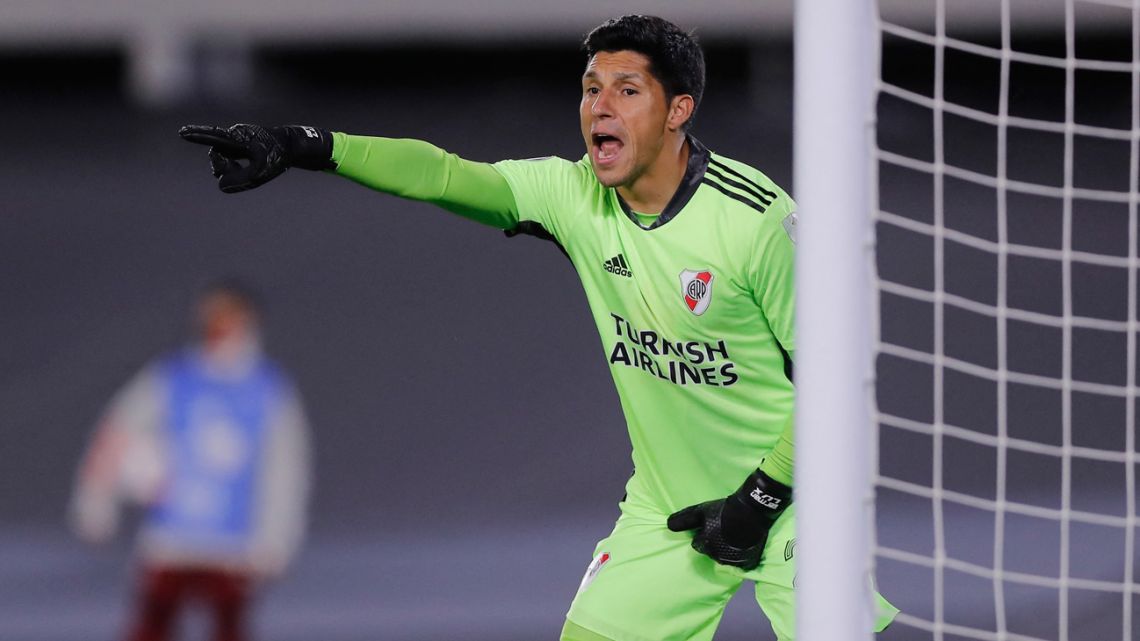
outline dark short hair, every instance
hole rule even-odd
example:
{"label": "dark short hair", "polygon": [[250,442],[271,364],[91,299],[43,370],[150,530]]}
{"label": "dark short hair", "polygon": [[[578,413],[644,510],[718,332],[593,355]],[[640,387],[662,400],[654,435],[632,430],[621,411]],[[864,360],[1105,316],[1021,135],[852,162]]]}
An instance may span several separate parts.
{"label": "dark short hair", "polygon": [[641,15],[626,15],[608,20],[591,31],[583,41],[583,49],[589,59],[599,52],[633,51],[645,55],[649,60],[651,73],[664,87],[667,101],[678,95],[688,94],[692,96],[694,103],[693,113],[683,127],[686,132],[691,126],[702,97],[705,85],[705,64],[702,50],[694,36],[686,33],[673,23],[658,17]]}
{"label": "dark short hair", "polygon": [[240,278],[232,276],[224,276],[210,281],[200,288],[197,299],[201,301],[212,296],[225,296],[237,301],[248,310],[257,316],[261,316],[264,310],[264,300],[258,291],[246,281]]}

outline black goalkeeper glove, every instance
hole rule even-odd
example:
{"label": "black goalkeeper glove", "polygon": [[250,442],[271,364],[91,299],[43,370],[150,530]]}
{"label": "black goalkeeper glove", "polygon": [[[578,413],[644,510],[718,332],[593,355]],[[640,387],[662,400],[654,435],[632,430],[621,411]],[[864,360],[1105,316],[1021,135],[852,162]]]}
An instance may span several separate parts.
{"label": "black goalkeeper glove", "polygon": [[277,177],[291,167],[315,170],[334,169],[336,164],[331,160],[333,142],[331,132],[313,127],[293,125],[268,128],[250,124],[236,124],[228,128],[199,125],[186,125],[179,130],[179,135],[189,142],[210,146],[209,157],[213,175],[218,178],[218,186],[224,193],[235,193],[255,188]]}
{"label": "black goalkeeper glove", "polygon": [[674,513],[668,518],[667,525],[670,530],[676,532],[696,530],[692,543],[694,550],[710,557],[719,563],[751,570],[759,565],[770,528],[780,515],[792,501],[792,488],[774,480],[757,469],[737,491],[723,499],[710,501],[687,507]]}

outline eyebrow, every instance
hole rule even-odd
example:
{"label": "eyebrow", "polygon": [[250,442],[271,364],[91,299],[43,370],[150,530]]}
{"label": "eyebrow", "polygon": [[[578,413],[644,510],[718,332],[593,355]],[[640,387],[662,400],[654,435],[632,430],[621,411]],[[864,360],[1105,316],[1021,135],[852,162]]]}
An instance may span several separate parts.
{"label": "eyebrow", "polygon": [[[612,75],[618,81],[634,79],[639,80],[644,80],[644,75],[639,72],[618,72]],[[593,70],[589,70],[583,75],[583,79],[595,79],[600,76]]]}

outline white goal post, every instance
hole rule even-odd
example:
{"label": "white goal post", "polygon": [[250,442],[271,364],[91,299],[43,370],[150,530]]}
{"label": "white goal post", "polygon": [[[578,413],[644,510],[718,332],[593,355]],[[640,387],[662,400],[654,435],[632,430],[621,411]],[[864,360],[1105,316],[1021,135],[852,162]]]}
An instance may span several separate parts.
{"label": "white goal post", "polygon": [[871,565],[871,384],[873,375],[871,357],[872,299],[870,250],[871,230],[871,147],[873,128],[874,49],[876,41],[873,0],[797,0],[794,35],[794,196],[798,202],[797,241],[796,455],[797,549],[797,639],[804,641],[869,640],[873,609],[868,578]]}
{"label": "white goal post", "polygon": [[1140,358],[1140,0],[803,0],[795,4],[795,196],[799,203],[797,397],[798,627],[800,641],[868,640],[873,613],[869,576],[902,611],[884,638],[893,641],[1140,641],[1140,492],[1137,479]]}

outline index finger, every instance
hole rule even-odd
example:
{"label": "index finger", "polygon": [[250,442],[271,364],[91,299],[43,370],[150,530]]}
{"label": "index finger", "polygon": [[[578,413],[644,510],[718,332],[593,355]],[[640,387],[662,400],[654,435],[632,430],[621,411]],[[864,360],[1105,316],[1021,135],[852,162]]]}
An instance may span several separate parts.
{"label": "index finger", "polygon": [[226,128],[209,125],[187,125],[179,128],[179,134],[182,139],[192,143],[216,147],[228,151],[242,151],[243,146],[234,141]]}

